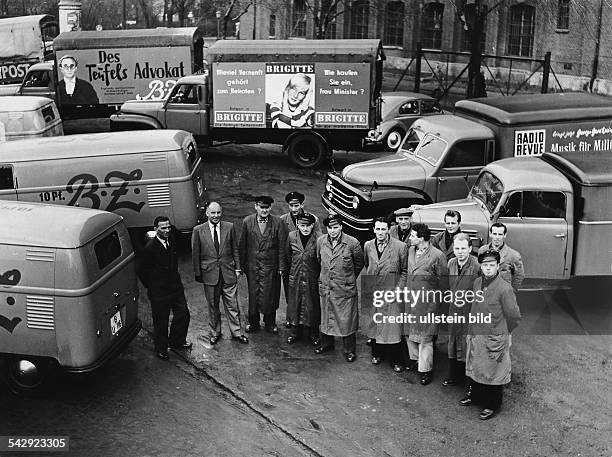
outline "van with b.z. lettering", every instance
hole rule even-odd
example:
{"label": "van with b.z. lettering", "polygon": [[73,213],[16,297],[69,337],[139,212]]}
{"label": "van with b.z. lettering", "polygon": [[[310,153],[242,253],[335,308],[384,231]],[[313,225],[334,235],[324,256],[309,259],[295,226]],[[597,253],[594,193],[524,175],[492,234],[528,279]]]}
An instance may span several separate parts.
{"label": "van with b.z. lettering", "polygon": [[40,138],[7,143],[0,148],[0,199],[87,207],[116,213],[122,216],[128,228],[146,228],[152,226],[154,218],[161,215],[168,217],[179,232],[189,233],[204,213],[204,196],[205,192],[202,160],[192,135],[182,130],[150,130],[144,131],[86,134],[49,138]]}

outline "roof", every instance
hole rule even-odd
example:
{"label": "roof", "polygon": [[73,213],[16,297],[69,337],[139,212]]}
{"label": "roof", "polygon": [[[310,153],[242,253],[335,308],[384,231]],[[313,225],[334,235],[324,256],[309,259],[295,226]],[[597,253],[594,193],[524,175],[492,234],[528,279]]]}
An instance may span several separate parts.
{"label": "roof", "polygon": [[606,97],[584,93],[557,93],[553,94],[535,94],[506,97],[479,98],[475,99],[458,101],[455,105],[455,114],[482,117],[499,124],[522,124],[538,122],[552,122],[573,121],[585,119],[591,120],[605,118],[612,118],[612,99]]}
{"label": "roof", "polygon": [[419,119],[413,124],[413,128],[423,123],[430,124],[425,132],[430,132],[440,136],[452,142],[458,139],[467,140],[474,138],[478,139],[493,138],[493,133],[489,128],[469,120],[453,115],[437,115],[429,116]]}
{"label": "roof", "polygon": [[0,161],[14,163],[38,160],[90,157],[95,153],[96,156],[107,156],[122,154],[133,154],[176,150],[181,148],[184,141],[191,134],[181,130],[161,130],[153,130],[95,133],[28,139],[3,143],[0,146]]}
{"label": "roof", "polygon": [[509,158],[490,163],[484,168],[491,172],[504,183],[504,191],[511,189],[514,190],[551,190],[565,192],[571,192],[572,188],[568,179],[562,174],[538,157],[530,157],[526,158]]}
{"label": "roof", "polygon": [[[225,61],[231,61],[230,57],[242,58],[239,56],[252,55],[258,56],[258,61],[320,62],[346,61],[349,55],[354,62],[370,61],[383,52],[381,41],[377,39],[351,39],[347,40],[219,40],[207,49],[207,59],[212,62]],[[292,56],[289,61],[286,56]],[[344,56],[338,60],[337,56]]]}
{"label": "roof", "polygon": [[5,18],[0,18],[0,28],[5,27],[9,27],[16,24],[27,24],[39,26],[42,20],[47,19],[53,19],[53,16],[44,14],[42,15],[35,15],[21,16]]}
{"label": "roof", "polygon": [[55,248],[77,248],[85,244],[105,230],[121,222],[123,218],[116,214],[98,210],[69,206],[24,202],[0,201],[0,218],[2,222],[0,226],[0,244],[33,246]]}
{"label": "roof", "polygon": [[0,99],[0,112],[21,112],[34,111],[41,107],[43,107],[53,103],[51,99],[45,97],[29,96],[2,96]]}
{"label": "roof", "polygon": [[107,48],[153,47],[154,46],[191,46],[196,40],[201,38],[196,27],[170,28],[160,28],[153,29],[136,29],[92,31],[66,32],[59,35],[54,39],[53,46],[55,51],[79,49],[99,49],[102,44]]}
{"label": "roof", "polygon": [[552,153],[544,153],[542,159],[556,168],[574,180],[585,186],[608,186],[612,185],[612,156],[610,151],[598,151],[594,152],[574,152]]}

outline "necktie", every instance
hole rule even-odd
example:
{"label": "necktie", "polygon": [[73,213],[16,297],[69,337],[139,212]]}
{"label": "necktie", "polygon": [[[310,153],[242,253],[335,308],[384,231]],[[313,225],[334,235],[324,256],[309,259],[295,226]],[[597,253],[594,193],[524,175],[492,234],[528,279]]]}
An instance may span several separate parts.
{"label": "necktie", "polygon": [[218,224],[213,224],[213,229],[214,235],[213,239],[214,245],[215,248],[217,253],[219,253],[219,247],[220,247],[218,234],[217,231]]}

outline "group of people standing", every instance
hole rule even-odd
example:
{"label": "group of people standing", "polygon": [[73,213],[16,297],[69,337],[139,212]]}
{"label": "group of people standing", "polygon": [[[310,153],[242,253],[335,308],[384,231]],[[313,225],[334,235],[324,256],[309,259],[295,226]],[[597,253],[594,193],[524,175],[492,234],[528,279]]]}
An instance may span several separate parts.
{"label": "group of people standing", "polygon": [[[248,320],[243,329],[248,333],[264,330],[272,335],[279,332],[276,320],[282,282],[287,303],[286,325],[289,329],[288,345],[302,339],[313,345],[315,354],[323,354],[334,349],[336,336],[341,338],[346,362],[356,360],[356,333],[359,328],[359,302],[357,281],[363,270],[364,278],[363,297],[368,301],[371,289],[386,290],[403,287],[413,290],[481,291],[485,300],[465,306],[450,305],[449,314],[467,315],[477,313],[491,315],[491,322],[449,324],[448,356],[450,360],[449,376],[441,384],[448,386],[468,381],[467,395],[460,401],[462,405],[482,404],[481,420],[491,418],[501,405],[503,385],[510,381],[510,334],[521,318],[514,293],[524,277],[521,256],[505,244],[507,228],[501,223],[492,224],[489,244],[482,246],[475,258],[470,237],[461,231],[461,214],[449,210],[445,216],[445,230],[432,238],[428,225],[412,222],[410,209],[400,209],[394,213],[397,225],[384,218],[376,219],[373,228],[375,237],[362,247],[357,239],[343,232],[342,220],[331,214],[321,222],[328,232],[324,235],[318,218],[304,209],[304,194],[291,191],[285,198],[290,210],[280,218],[271,214],[273,199],[267,195],[255,198],[255,213],[244,218],[240,235],[233,223],[221,221],[222,209],[218,202],[209,203],[206,210],[208,221],[194,228],[191,242],[195,280],[203,284],[208,310],[211,345],[217,344],[221,337],[220,304],[222,300],[232,339],[246,345],[250,340],[243,334],[237,291],[238,278],[244,273],[248,286]],[[189,314],[176,267],[176,254],[168,242],[169,221],[159,218],[155,220],[156,237],[145,247],[140,275],[149,292],[153,313],[155,346],[158,357],[167,360],[169,347],[186,350],[192,346],[186,339]],[[411,304],[410,312],[417,318],[409,323],[377,323],[369,316],[365,331],[371,349],[372,363],[377,365],[386,359],[397,373],[406,370],[418,372],[421,385],[428,385],[432,380],[435,340],[439,331],[437,323],[418,319],[430,313],[438,313],[442,304],[424,300]],[[375,311],[398,316],[404,310],[401,303],[391,301]],[[170,309],[174,314],[169,337],[167,331]],[[367,311],[374,311],[374,306],[366,306]],[[168,277],[174,278],[170,287]]]}

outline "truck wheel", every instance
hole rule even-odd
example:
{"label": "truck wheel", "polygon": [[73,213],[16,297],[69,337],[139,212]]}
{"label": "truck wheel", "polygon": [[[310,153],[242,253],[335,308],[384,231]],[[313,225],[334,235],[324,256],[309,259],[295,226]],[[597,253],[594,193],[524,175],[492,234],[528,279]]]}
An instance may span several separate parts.
{"label": "truck wheel", "polygon": [[298,134],[289,138],[288,142],[286,146],[291,163],[299,168],[310,169],[316,168],[322,164],[327,157],[329,152],[329,147],[323,138],[314,134]]}
{"label": "truck wheel", "polygon": [[399,147],[405,134],[402,130],[398,128],[394,128],[387,135],[385,143],[387,148],[395,152]]}
{"label": "truck wheel", "polygon": [[41,357],[22,356],[14,355],[7,358],[3,361],[4,365],[4,377],[9,388],[14,393],[20,395],[33,395],[43,393],[48,387],[57,374],[59,368],[57,362],[53,359]]}

